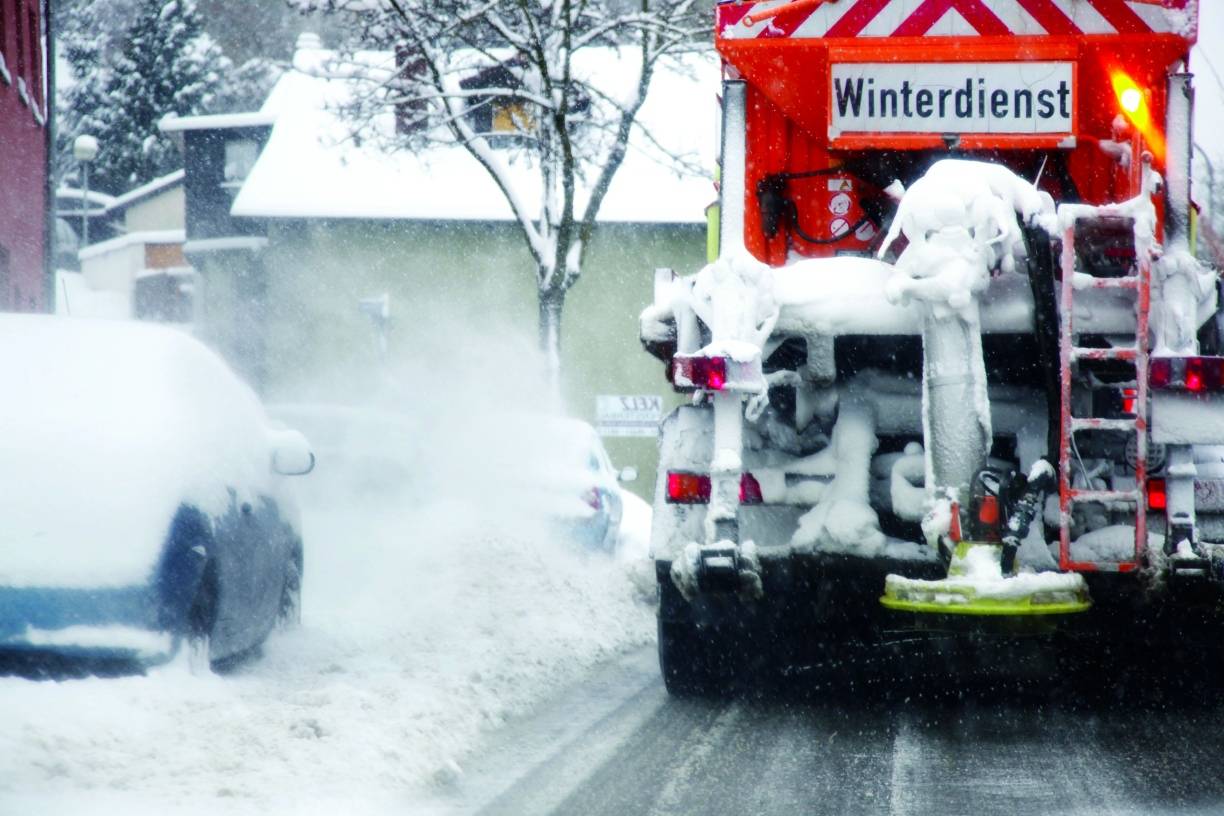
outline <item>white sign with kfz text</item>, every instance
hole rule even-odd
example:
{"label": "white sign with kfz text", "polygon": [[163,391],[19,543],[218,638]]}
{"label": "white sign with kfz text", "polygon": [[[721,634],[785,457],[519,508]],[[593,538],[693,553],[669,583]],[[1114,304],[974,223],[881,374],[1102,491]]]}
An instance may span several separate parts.
{"label": "white sign with kfz text", "polygon": [[846,63],[831,66],[830,139],[846,133],[1071,134],[1075,101],[1073,64],[1069,62],[1009,63]]}
{"label": "white sign with kfz text", "polygon": [[596,400],[596,421],[598,433],[602,436],[615,437],[653,437],[657,435],[663,411],[663,398],[658,395],[597,395]]}

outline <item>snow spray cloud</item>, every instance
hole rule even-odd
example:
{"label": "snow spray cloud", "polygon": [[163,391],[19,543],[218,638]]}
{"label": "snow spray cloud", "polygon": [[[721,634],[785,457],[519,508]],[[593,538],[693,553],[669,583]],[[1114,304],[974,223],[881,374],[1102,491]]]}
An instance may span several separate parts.
{"label": "snow spray cloud", "polygon": [[457,525],[493,524],[509,534],[538,535],[540,524],[555,514],[581,513],[581,444],[569,422],[547,416],[551,402],[541,353],[528,333],[493,322],[454,316],[438,316],[425,332],[409,326],[398,339],[393,326],[389,357],[381,363],[365,349],[355,350],[351,360],[321,372],[303,372],[294,385],[279,388],[270,410],[273,415],[304,432],[317,450],[318,466],[305,487],[307,501],[394,502],[405,509],[448,506]]}

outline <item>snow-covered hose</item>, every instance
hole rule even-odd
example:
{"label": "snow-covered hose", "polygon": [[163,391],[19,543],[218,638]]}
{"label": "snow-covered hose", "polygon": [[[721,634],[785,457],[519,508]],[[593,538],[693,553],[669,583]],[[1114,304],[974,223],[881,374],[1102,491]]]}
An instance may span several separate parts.
{"label": "snow-covered hose", "polygon": [[[1016,555],[1021,544],[1028,534],[1033,521],[1044,504],[1045,496],[1054,489],[1056,483],[1054,466],[1048,461],[1042,458],[1034,464],[1026,480],[1013,486],[1013,493],[1020,493],[1009,510],[1002,538],[1001,570],[1004,576],[1014,573]],[[1017,481],[1024,480],[1023,476],[1017,477]]]}
{"label": "snow-covered hose", "polygon": [[962,501],[969,495],[969,488],[984,465],[989,452],[990,440],[981,418],[989,409],[985,401],[985,383],[981,365],[981,339],[976,324],[951,315],[940,319],[928,313],[923,324],[923,370],[925,443],[930,469],[927,487],[956,490]]}

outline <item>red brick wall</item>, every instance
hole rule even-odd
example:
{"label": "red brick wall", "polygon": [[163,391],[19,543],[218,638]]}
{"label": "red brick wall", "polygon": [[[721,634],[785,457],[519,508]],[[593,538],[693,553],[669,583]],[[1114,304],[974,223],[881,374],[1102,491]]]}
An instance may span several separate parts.
{"label": "red brick wall", "polygon": [[[43,45],[39,31],[41,12],[39,0],[0,0],[0,46],[10,81],[0,74],[0,310],[36,311],[44,309],[44,245],[46,157],[43,118]],[[24,79],[28,104],[19,93],[19,78]],[[24,38],[24,45],[19,45],[18,34]],[[24,77],[18,70],[24,64]]]}

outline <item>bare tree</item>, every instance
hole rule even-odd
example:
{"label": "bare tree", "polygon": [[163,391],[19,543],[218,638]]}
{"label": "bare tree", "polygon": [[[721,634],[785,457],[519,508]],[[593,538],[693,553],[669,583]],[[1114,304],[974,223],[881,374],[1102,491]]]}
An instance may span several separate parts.
{"label": "bare tree", "polygon": [[[461,146],[489,173],[510,206],[534,262],[539,301],[539,337],[554,385],[558,382],[561,314],[568,290],[578,281],[602,202],[625,157],[631,133],[657,148],[660,143],[636,121],[661,59],[699,47],[708,26],[708,7],[690,0],[296,0],[302,9],[348,15],[353,38],[335,68],[367,81],[346,112],[358,139],[379,139],[396,149],[421,149],[441,142]],[[517,189],[512,164],[530,166],[537,190]],[[386,140],[387,128],[372,123],[390,108],[396,113],[395,139]],[[370,49],[395,53],[393,65],[369,57]]]}

